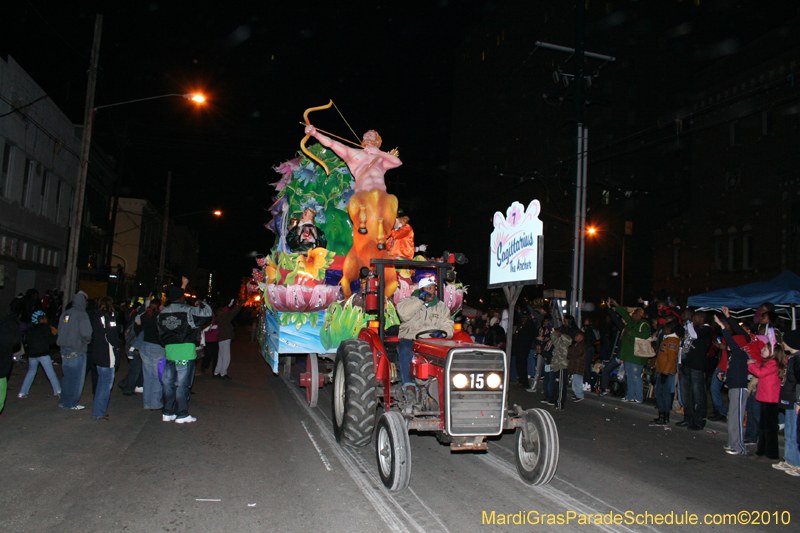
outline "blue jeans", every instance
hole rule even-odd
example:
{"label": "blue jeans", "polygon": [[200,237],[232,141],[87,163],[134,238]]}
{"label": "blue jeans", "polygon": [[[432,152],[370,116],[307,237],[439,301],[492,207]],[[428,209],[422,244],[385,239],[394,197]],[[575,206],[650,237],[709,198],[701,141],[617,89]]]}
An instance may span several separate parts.
{"label": "blue jeans", "polygon": [[189,360],[184,364],[180,364],[175,361],[167,360],[164,368],[163,377],[164,401],[164,409],[163,413],[167,415],[176,415],[179,419],[188,415],[188,410],[189,390],[194,374],[195,360]]}
{"label": "blue jeans", "polygon": [[63,374],[62,381],[61,398],[58,404],[60,408],[70,409],[76,406],[80,400],[84,386],[87,364],[87,357],[85,353],[70,352],[66,350],[62,350],[62,370]]}
{"label": "blue jeans", "polygon": [[97,366],[98,378],[98,382],[96,392],[94,398],[92,412],[92,417],[102,417],[106,415],[110,397],[110,393],[113,386],[115,371],[114,367],[109,368],[105,367]]}
{"label": "blue jeans", "polygon": [[795,410],[795,403],[792,406],[786,409],[785,416],[785,422],[784,433],[785,439],[784,460],[788,463],[794,466],[800,466],[800,451],[798,448],[798,437],[797,428],[798,416]]}
{"label": "blue jeans", "polygon": [[655,391],[655,397],[659,413],[667,413],[671,412],[672,406],[672,397],[673,383],[675,376],[674,374],[667,374],[667,377],[664,383],[661,382],[661,376],[657,372],[656,376]]}
{"label": "blue jeans", "polygon": [[145,342],[140,351],[143,372],[144,384],[143,401],[145,409],[159,409],[163,407],[162,397],[163,393],[162,385],[158,373],[158,364],[160,359],[165,359],[165,351],[164,347],[153,343]]}
{"label": "blue jeans", "polygon": [[57,377],[53,369],[51,356],[47,355],[36,357],[29,357],[28,361],[29,365],[28,371],[24,379],[20,393],[27,395],[34,380],[39,365],[41,365],[46,375],[50,382],[53,389],[53,394],[57,396],[61,393],[61,388]]}
{"label": "blue jeans", "polygon": [[626,386],[626,394],[625,398],[628,400],[635,400],[639,402],[643,402],[643,387],[642,374],[643,366],[625,361],[624,363]]}
{"label": "blue jeans", "polygon": [[719,415],[727,417],[728,410],[724,403],[722,396],[722,391],[724,383],[716,376],[721,372],[717,369],[716,369],[712,378],[710,391],[712,399],[712,403],[715,410]]}
{"label": "blue jeans", "polygon": [[576,398],[583,399],[584,397],[583,387],[584,377],[582,374],[572,374],[572,389],[574,394]]}
{"label": "blue jeans", "polygon": [[398,347],[398,358],[400,369],[401,382],[403,387],[410,384],[413,386],[414,382],[410,375],[410,366],[413,355],[412,349],[413,347],[413,339],[400,339]]}
{"label": "blue jeans", "polygon": [[537,354],[535,350],[530,350],[528,357],[527,364],[527,375],[532,378],[537,376],[537,371],[538,359]]}

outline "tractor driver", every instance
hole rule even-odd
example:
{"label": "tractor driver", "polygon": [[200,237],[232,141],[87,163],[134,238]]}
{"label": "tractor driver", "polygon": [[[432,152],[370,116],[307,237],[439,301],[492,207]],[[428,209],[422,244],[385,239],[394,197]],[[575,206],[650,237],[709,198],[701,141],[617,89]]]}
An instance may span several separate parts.
{"label": "tractor driver", "polygon": [[[396,309],[401,322],[399,329],[399,341],[398,355],[403,390],[410,391],[407,395],[415,396],[415,385],[410,375],[410,366],[413,355],[412,350],[413,342],[419,332],[430,330],[439,330],[445,333],[447,337],[452,337],[454,333],[454,323],[447,305],[436,297],[437,285],[434,277],[424,277],[419,281],[418,288],[410,296],[399,301]],[[427,333],[425,337],[431,337]]]}

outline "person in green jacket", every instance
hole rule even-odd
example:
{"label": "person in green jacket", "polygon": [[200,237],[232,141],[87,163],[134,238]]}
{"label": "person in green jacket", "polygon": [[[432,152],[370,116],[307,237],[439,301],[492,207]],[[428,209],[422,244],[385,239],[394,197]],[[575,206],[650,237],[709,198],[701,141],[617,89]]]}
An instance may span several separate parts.
{"label": "person in green jacket", "polygon": [[614,309],[626,325],[621,335],[618,357],[624,364],[626,378],[626,394],[622,401],[637,403],[643,403],[643,387],[642,376],[643,366],[647,363],[648,358],[634,356],[635,338],[650,339],[651,329],[643,309],[637,307],[631,315],[613,299],[609,297],[608,304],[609,308]]}

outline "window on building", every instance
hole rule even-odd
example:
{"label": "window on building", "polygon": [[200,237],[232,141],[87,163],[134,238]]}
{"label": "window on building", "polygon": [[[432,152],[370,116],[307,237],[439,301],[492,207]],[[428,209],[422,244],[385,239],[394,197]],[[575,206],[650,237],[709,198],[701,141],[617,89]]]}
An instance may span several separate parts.
{"label": "window on building", "polygon": [[22,191],[21,201],[20,202],[23,207],[28,207],[28,199],[29,187],[31,176],[31,171],[33,163],[32,159],[26,158],[24,172],[23,176]]}
{"label": "window on building", "polygon": [[602,193],[601,201],[603,205],[609,205],[610,201],[610,190],[603,190]]}
{"label": "window on building", "polygon": [[729,135],[730,137],[729,142],[729,146],[734,147],[732,146],[737,146],[740,142],[740,123],[736,122],[730,124],[730,131]]}
{"label": "window on building", "polygon": [[764,111],[762,114],[762,136],[766,136],[773,133],[773,111]]}
{"label": "window on building", "polygon": [[752,248],[753,244],[753,233],[752,226],[748,224],[743,226],[742,233],[742,269],[753,269],[753,252]]}
{"label": "window on building", "polygon": [[723,262],[723,234],[722,229],[715,229],[713,240],[713,255],[712,270],[721,270]]}
{"label": "window on building", "polygon": [[20,252],[19,259],[24,260],[28,259],[27,258],[28,243],[24,242],[23,242],[20,248]]}
{"label": "window on building", "polygon": [[40,247],[39,245],[33,245],[31,257],[31,260],[34,261],[41,262]]}
{"label": "window on building", "polygon": [[737,227],[730,227],[728,230],[728,243],[727,266],[727,271],[735,271],[737,267],[737,263],[736,259],[738,254],[737,252],[739,244],[739,237]]}
{"label": "window on building", "polygon": [[673,277],[678,277],[680,274],[680,256],[681,242],[680,238],[675,238],[673,241],[672,252],[672,273]]}
{"label": "window on building", "polygon": [[0,167],[0,196],[7,197],[7,186],[10,180],[10,174],[12,154],[12,145],[5,139],[4,144],[2,160],[2,164]]}
{"label": "window on building", "polygon": [[43,174],[40,192],[40,207],[39,214],[47,216],[48,188],[49,190],[50,172],[45,170]]}

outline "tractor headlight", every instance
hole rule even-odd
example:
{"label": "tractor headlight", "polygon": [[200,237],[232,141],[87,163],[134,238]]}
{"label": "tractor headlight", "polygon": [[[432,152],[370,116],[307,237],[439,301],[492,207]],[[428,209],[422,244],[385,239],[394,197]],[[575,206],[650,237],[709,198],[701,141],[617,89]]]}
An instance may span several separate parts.
{"label": "tractor headlight", "polygon": [[498,388],[502,384],[502,379],[500,375],[493,373],[486,378],[486,383],[489,388],[494,389]]}
{"label": "tractor headlight", "polygon": [[454,388],[460,389],[464,388],[468,385],[469,381],[466,375],[460,373],[453,376],[452,380]]}

